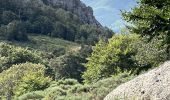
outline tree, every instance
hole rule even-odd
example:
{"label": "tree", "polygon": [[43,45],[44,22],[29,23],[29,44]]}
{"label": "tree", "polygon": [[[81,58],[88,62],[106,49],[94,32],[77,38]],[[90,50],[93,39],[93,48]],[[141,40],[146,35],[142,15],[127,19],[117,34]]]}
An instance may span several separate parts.
{"label": "tree", "polygon": [[50,35],[51,36],[53,37],[64,38],[64,35],[66,35],[66,26],[64,25],[60,22],[56,22],[54,26],[54,29]]}
{"label": "tree", "polygon": [[14,20],[17,20],[18,18],[18,16],[14,13],[10,11],[3,11],[1,19],[2,20],[2,24],[8,25],[6,24],[8,24]]}
{"label": "tree", "polygon": [[162,40],[162,45],[168,45],[167,48],[167,53],[169,53],[170,45],[170,27],[169,29],[170,23],[170,0],[139,0],[138,4],[139,5],[132,10],[133,11],[127,12],[123,12],[123,16],[125,20],[131,23],[132,25],[128,27],[134,32],[132,33],[142,34],[140,35],[144,36],[148,38],[148,40],[152,40],[155,36],[156,37],[160,40]]}
{"label": "tree", "polygon": [[135,50],[131,48],[131,44],[139,39],[137,35],[115,35],[110,39],[108,43],[103,42],[105,41],[100,41],[94,48],[92,54],[88,59],[88,61],[85,65],[85,67],[88,69],[84,72],[83,77],[84,78],[86,83],[96,82],[97,81],[101,79],[109,77],[114,74],[117,74],[125,70],[130,71],[135,71],[137,66],[135,64],[136,61],[133,60],[133,56],[135,55],[136,51],[133,51]]}
{"label": "tree", "polygon": [[[12,40],[23,41],[27,40],[26,32],[27,33],[49,35],[49,36],[56,37],[71,41],[75,41],[80,43],[93,45],[99,41],[99,38],[109,38],[111,37],[113,32],[107,29],[108,28],[98,27],[94,25],[88,25],[88,23],[85,23],[81,21],[79,17],[75,14],[75,12],[70,9],[71,10],[66,10],[58,6],[57,6],[52,2],[48,2],[48,0],[0,0],[1,4],[0,5],[0,21],[1,27],[3,23],[4,24],[8,26],[7,33],[5,33],[8,40]],[[2,29],[0,29],[0,36],[3,32],[7,32]],[[17,20],[19,21],[14,21]]]}
{"label": "tree", "polygon": [[138,65],[137,72],[138,73],[140,73],[142,71],[147,70],[154,67],[157,67],[164,62],[165,62],[168,57],[167,53],[166,52],[166,48],[167,48],[166,46],[162,46],[161,41],[156,38],[152,39],[150,42],[146,42],[148,41],[144,38],[134,43],[133,44],[132,48],[136,51],[137,51],[134,57],[134,58]]}
{"label": "tree", "polygon": [[33,24],[33,28],[35,33],[43,34],[47,35],[47,34],[52,32],[53,28],[53,22],[46,16],[39,16],[35,22]]}
{"label": "tree", "polygon": [[6,38],[9,40],[26,41],[28,40],[28,36],[27,35],[26,30],[23,23],[19,21],[13,21],[7,25]]}
{"label": "tree", "polygon": [[105,39],[111,38],[114,33],[112,32],[114,31],[112,31],[107,28],[100,28],[93,25],[92,25],[84,24],[86,25],[81,25],[78,31],[78,34],[76,36],[76,41],[80,43],[84,43],[87,44],[94,45],[98,42],[100,38]]}

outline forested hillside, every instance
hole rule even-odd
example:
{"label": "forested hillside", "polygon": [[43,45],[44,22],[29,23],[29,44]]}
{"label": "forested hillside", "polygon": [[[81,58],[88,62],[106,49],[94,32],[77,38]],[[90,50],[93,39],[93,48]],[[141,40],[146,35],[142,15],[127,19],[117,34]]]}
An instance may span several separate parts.
{"label": "forested hillside", "polygon": [[119,85],[132,79],[138,75],[158,66],[164,62],[170,59],[170,37],[170,0],[139,0],[137,7],[133,8],[130,12],[122,11],[122,17],[128,23],[127,28],[121,31],[125,33],[116,34],[108,28],[101,25],[94,17],[92,8],[88,7],[79,0],[0,0],[0,100],[78,100],[102,100],[105,96]]}
{"label": "forested hillside", "polygon": [[[51,0],[1,0],[0,9],[0,25],[1,23],[0,35],[9,40],[25,41],[29,40],[28,36],[30,33],[35,34],[41,34],[53,37],[56,37],[71,41],[75,41],[79,43],[91,44],[95,45],[93,44],[98,41],[99,37],[106,38],[111,37],[113,33],[112,32],[112,31],[107,28],[102,27],[97,21],[92,14],[93,14],[92,10],[90,10],[90,7],[87,7],[78,0],[77,1],[73,0],[74,1],[63,1],[63,4],[57,0],[49,1]],[[78,11],[79,7],[83,7],[81,11]],[[78,8],[74,7],[77,3]]]}

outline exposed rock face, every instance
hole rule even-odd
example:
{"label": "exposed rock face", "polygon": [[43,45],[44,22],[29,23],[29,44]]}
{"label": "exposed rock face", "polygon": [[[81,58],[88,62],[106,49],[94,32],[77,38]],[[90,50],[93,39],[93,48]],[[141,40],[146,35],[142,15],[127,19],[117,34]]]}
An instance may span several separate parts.
{"label": "exposed rock face", "polygon": [[99,27],[101,27],[101,25],[95,18],[93,14],[93,11],[91,7],[88,7],[83,3],[79,0],[48,0],[49,3],[56,7],[62,8],[68,11],[70,11],[78,16],[83,23],[85,23],[95,25]]}
{"label": "exposed rock face", "polygon": [[121,85],[106,96],[104,100],[170,100],[170,61],[169,61],[165,63],[158,68],[156,68],[152,70],[147,73],[141,75],[130,81],[126,83]]}

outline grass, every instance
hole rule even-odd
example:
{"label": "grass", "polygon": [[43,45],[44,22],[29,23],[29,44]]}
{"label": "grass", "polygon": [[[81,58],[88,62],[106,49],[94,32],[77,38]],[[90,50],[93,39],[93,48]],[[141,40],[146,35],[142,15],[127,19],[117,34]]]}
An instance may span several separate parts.
{"label": "grass", "polygon": [[78,50],[79,47],[80,49],[80,45],[76,43],[64,40],[57,38],[55,38],[43,35],[29,35],[28,38],[29,36],[29,41],[25,42],[9,41],[1,39],[0,42],[6,42],[12,45],[19,46],[35,50],[46,52],[52,52],[57,49],[64,49],[66,51],[73,51]]}

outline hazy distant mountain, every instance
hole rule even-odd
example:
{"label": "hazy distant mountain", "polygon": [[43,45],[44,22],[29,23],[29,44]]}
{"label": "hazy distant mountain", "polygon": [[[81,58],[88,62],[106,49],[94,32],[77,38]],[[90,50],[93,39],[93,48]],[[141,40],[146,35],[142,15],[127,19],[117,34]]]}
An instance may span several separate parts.
{"label": "hazy distant mountain", "polygon": [[111,28],[116,32],[119,32],[121,27],[124,27],[124,23],[121,18],[121,15],[120,10],[129,10],[135,6],[136,5],[136,1],[134,0],[81,0],[85,3],[93,8],[94,12],[94,14],[97,19],[102,25],[107,26]]}

